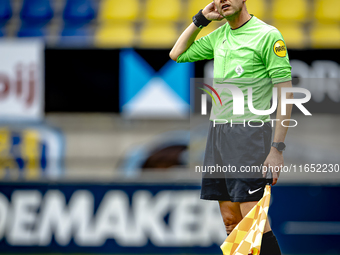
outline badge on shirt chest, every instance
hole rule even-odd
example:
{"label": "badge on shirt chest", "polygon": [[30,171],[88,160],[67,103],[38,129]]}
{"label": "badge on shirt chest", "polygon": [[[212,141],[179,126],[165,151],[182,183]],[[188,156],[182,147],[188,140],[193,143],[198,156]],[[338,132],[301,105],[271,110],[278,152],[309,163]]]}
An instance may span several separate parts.
{"label": "badge on shirt chest", "polygon": [[244,70],[241,65],[237,65],[236,69],[235,67],[235,72],[240,76],[244,71]]}

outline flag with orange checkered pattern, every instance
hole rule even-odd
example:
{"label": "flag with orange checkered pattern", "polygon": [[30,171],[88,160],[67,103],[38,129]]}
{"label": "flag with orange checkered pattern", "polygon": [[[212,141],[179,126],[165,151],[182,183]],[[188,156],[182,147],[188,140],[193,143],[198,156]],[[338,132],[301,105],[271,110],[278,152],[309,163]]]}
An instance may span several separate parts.
{"label": "flag with orange checkered pattern", "polygon": [[255,255],[260,255],[261,244],[264,228],[267,218],[271,193],[271,185],[266,185],[263,197],[251,211],[245,216],[228,236],[224,242],[221,246],[224,255],[246,255],[250,254]]}

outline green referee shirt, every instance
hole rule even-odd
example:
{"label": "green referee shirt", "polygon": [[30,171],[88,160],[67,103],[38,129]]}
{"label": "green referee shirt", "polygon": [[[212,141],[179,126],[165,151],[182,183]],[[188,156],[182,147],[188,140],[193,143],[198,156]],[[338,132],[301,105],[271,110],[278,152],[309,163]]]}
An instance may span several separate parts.
{"label": "green referee shirt", "polygon": [[272,97],[272,89],[274,84],[289,81],[291,80],[291,68],[284,39],[281,34],[276,28],[265,23],[254,16],[250,20],[238,29],[231,29],[228,23],[227,23],[208,35],[196,41],[183,53],[177,59],[177,63],[190,62],[214,58],[214,87],[218,84],[232,84],[241,89],[244,95],[244,115],[233,115],[233,102],[231,92],[226,88],[215,88],[220,96],[223,105],[218,104],[214,104],[212,108],[210,119],[223,119],[235,122],[242,122],[245,120],[256,120],[268,121],[270,115],[254,115],[248,108],[248,87],[252,88],[253,105],[256,110],[266,110],[270,108],[270,101]]}

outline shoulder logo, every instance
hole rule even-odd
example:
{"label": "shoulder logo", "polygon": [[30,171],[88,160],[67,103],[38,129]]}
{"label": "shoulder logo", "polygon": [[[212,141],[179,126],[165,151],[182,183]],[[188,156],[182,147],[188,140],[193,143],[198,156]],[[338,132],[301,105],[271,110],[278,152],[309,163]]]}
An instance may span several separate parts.
{"label": "shoulder logo", "polygon": [[286,45],[285,44],[283,40],[279,40],[275,42],[273,48],[275,54],[279,57],[286,57],[287,53]]}

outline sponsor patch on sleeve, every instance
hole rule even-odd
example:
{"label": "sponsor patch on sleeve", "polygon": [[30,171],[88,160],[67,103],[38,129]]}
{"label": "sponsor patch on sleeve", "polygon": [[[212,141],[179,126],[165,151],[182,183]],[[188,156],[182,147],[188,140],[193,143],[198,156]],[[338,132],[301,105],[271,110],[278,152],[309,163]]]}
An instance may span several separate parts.
{"label": "sponsor patch on sleeve", "polygon": [[286,57],[287,53],[287,49],[285,44],[283,40],[279,40],[275,42],[273,48],[275,54],[279,57]]}

